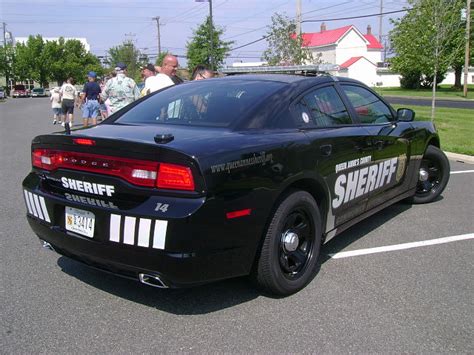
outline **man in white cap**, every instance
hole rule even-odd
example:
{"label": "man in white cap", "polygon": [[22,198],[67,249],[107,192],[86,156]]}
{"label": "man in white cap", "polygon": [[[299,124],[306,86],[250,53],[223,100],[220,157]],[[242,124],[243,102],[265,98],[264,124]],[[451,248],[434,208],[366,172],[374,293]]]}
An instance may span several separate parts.
{"label": "man in white cap", "polygon": [[104,101],[109,99],[111,112],[112,114],[136,100],[140,97],[140,92],[134,80],[126,76],[126,65],[119,62],[115,68],[116,76],[108,80],[101,95],[101,99]]}

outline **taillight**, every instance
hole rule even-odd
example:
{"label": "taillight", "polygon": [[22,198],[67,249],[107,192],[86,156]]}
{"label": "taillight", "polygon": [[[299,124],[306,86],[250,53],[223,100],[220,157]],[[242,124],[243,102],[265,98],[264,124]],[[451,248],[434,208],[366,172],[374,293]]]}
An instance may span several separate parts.
{"label": "taillight", "polygon": [[191,169],[188,167],[177,165],[165,163],[161,163],[159,167],[157,186],[158,188],[184,190],[191,191],[195,189],[194,181]]}
{"label": "taillight", "polygon": [[62,168],[76,170],[87,171],[102,174],[116,176],[136,185],[148,187],[156,187],[166,189],[193,191],[195,186],[191,169],[184,166],[158,162],[117,157],[85,153],[61,151],[45,149],[35,149],[32,153],[32,166],[50,171]]}
{"label": "taillight", "polygon": [[86,145],[90,146],[95,145],[95,141],[91,139],[83,138],[75,138],[77,139],[73,139],[73,143],[80,145]]}
{"label": "taillight", "polygon": [[37,149],[33,151],[32,156],[32,165],[35,167],[44,169],[48,170],[52,170],[53,168],[53,161],[54,157],[51,151],[44,149]]}

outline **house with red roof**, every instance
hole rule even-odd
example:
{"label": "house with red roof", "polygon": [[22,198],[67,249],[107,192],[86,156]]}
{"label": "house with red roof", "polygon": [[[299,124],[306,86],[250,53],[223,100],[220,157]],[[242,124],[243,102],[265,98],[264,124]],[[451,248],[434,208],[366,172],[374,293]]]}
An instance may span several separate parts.
{"label": "house with red roof", "polygon": [[371,26],[369,25],[365,34],[361,33],[355,26],[350,25],[334,29],[327,29],[326,24],[322,23],[319,32],[302,34],[303,40],[303,46],[311,50],[314,58],[319,57],[323,63],[337,64],[340,68],[338,75],[345,76],[360,80],[371,86],[377,85],[377,64],[382,61],[382,55],[383,47],[371,31]]}

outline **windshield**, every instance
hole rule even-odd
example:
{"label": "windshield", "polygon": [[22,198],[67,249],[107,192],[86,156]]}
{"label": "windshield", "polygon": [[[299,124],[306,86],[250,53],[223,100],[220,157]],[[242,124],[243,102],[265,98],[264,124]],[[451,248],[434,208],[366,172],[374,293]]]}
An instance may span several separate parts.
{"label": "windshield", "polygon": [[36,88],[32,90],[34,91],[32,92],[42,92],[45,90],[41,88]]}
{"label": "windshield", "polygon": [[15,85],[14,88],[14,90],[25,90],[25,86],[23,85]]}
{"label": "windshield", "polygon": [[258,103],[282,87],[284,83],[268,81],[211,79],[185,83],[168,88],[142,101],[120,116],[114,123],[146,123],[211,126],[218,127],[226,127],[243,117],[252,108]]}

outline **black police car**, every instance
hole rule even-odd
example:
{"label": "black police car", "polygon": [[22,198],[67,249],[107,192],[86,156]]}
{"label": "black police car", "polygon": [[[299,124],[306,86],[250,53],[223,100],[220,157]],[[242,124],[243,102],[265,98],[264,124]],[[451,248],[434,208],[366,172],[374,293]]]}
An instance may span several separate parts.
{"label": "black police car", "polygon": [[29,225],[45,245],[64,255],[89,265],[157,287],[183,287],[243,275],[252,275],[260,287],[273,294],[286,295],[296,292],[308,284],[317,272],[321,244],[362,219],[400,200],[409,199],[415,203],[431,202],[441,194],[449,179],[449,162],[440,149],[439,138],[431,122],[413,122],[414,112],[408,109],[400,109],[396,112],[375,93],[358,81],[327,76],[311,77],[284,75],[243,75],[184,83],[150,95],[124,108],[96,127],[39,136],[32,141],[32,172],[22,181]]}

